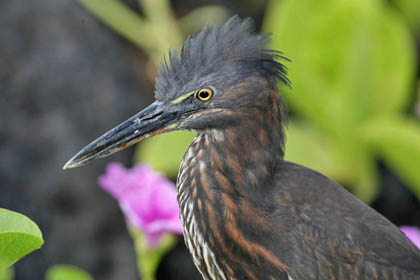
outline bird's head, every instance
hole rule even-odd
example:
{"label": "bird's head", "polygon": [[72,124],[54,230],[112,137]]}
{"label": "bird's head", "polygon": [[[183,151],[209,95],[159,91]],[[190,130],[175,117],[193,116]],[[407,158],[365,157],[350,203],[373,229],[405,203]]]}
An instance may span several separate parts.
{"label": "bird's head", "polygon": [[212,129],[222,129],[239,124],[240,114],[253,111],[252,109],[267,110],[266,104],[272,102],[272,95],[264,93],[276,91],[276,85],[278,81],[288,84],[285,67],[276,60],[283,58],[279,52],[265,48],[270,40],[269,35],[265,34],[261,35],[253,33],[252,23],[250,19],[241,20],[238,16],[233,16],[224,24],[205,27],[202,31],[195,35],[187,38],[179,55],[171,50],[169,54],[169,66],[166,61],[162,65],[156,80],[155,95],[156,101],[116,127],[112,129],[91,143],[80,151],[65,164],[64,169],[81,166],[92,160],[105,157],[154,135],[181,129],[187,130],[202,131]]}

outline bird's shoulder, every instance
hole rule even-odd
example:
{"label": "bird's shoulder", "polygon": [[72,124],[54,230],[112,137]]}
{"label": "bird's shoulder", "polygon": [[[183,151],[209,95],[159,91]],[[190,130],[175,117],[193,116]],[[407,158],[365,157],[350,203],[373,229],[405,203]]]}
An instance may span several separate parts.
{"label": "bird's shoulder", "polygon": [[274,205],[271,210],[270,219],[275,221],[282,228],[286,222],[289,228],[277,231],[284,235],[287,230],[287,237],[278,235],[277,238],[286,240],[293,246],[292,250],[300,247],[301,253],[308,255],[318,254],[318,259],[331,259],[338,258],[344,264],[356,264],[364,269],[379,267],[389,267],[394,268],[398,271],[410,271],[420,276],[420,252],[406,237],[398,228],[377,212],[332,180],[318,172],[294,163],[285,161],[278,165],[273,181],[267,184],[267,193],[265,205]]}

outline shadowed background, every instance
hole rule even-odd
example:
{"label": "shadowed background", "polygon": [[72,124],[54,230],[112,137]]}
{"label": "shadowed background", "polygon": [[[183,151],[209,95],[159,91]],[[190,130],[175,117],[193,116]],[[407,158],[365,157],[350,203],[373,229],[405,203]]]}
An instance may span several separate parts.
{"label": "shadowed background", "polygon": [[[43,279],[46,268],[57,263],[73,264],[85,269],[97,279],[138,279],[134,250],[121,213],[116,203],[96,185],[97,176],[102,173],[107,162],[119,160],[127,166],[132,166],[134,149],[122,152],[109,159],[96,162],[83,168],[62,172],[61,168],[66,160],[83,146],[110,128],[131,116],[153,100],[153,77],[156,73],[148,56],[97,19],[76,1],[30,1],[17,0],[0,2],[0,207],[23,213],[35,221],[44,233],[45,245],[39,250],[26,257],[15,265],[16,280]],[[373,206],[396,224],[420,225],[420,206],[412,188],[379,157],[374,162],[378,170],[378,193],[370,201]],[[203,1],[182,0],[171,2],[177,18],[202,5],[216,4],[224,7],[229,14],[238,14],[242,17],[250,16],[255,20],[258,31],[262,28],[267,5],[266,1]],[[176,249],[165,258],[158,273],[158,279],[201,279],[181,240]],[[414,64],[418,65],[419,26],[415,18],[403,12],[401,17],[406,17],[412,39],[416,44],[417,55],[414,59]],[[413,80],[410,101],[404,113],[414,118],[417,102],[415,78]],[[124,1],[131,9],[141,12],[138,3],[134,1]],[[299,118],[299,111],[292,106],[291,115]],[[403,8],[396,8],[395,2],[392,7],[399,12]]]}

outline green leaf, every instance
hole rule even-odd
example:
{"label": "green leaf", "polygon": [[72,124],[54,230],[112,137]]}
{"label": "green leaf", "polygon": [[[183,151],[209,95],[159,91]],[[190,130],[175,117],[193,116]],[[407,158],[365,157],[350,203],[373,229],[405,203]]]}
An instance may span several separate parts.
{"label": "green leaf", "polygon": [[362,143],[347,141],[345,137],[341,138],[333,137],[323,133],[307,123],[302,122],[298,122],[291,120],[288,126],[286,153],[285,159],[298,163],[318,171],[329,176],[339,183],[351,189],[354,194],[367,203],[371,201],[375,196],[377,192],[377,178],[375,162]]}
{"label": "green leaf", "polygon": [[0,280],[13,280],[14,278],[14,272],[13,267],[8,267],[5,265],[0,264]]}
{"label": "green leaf", "polygon": [[420,31],[420,1],[414,0],[393,0],[394,4],[396,5],[403,15],[414,31],[414,32],[419,33]]}
{"label": "green leaf", "polygon": [[414,120],[403,118],[380,118],[369,122],[361,131],[364,139],[379,156],[384,159],[389,166],[404,180],[416,195],[420,199],[420,123]]}
{"label": "green leaf", "polygon": [[36,224],[24,215],[8,210],[0,208],[0,263],[6,266],[10,266],[11,265],[24,256],[41,247],[43,243],[42,233]]}
{"label": "green leaf", "polygon": [[347,177],[346,173],[346,169],[342,167],[340,160],[335,157],[332,147],[331,139],[326,135],[322,134],[319,130],[314,129],[314,127],[304,123],[299,123],[295,121],[290,121],[287,130],[287,138],[285,159],[308,167],[318,171],[324,174],[328,174],[332,177],[339,181],[343,181]]}
{"label": "green leaf", "polygon": [[291,107],[327,132],[336,133],[344,129],[350,130],[368,118],[377,114],[387,114],[401,111],[407,105],[414,75],[414,46],[406,27],[398,16],[381,1],[377,0],[364,1],[326,0],[284,0],[270,2],[264,24],[265,30],[273,33],[273,47],[284,52],[292,61],[288,66],[293,88],[293,95],[287,96]]}
{"label": "green leaf", "polygon": [[93,280],[93,278],[90,274],[83,270],[75,266],[69,265],[55,265],[57,266],[53,266],[47,271],[45,279],[48,280]]}
{"label": "green leaf", "polygon": [[359,198],[369,204],[375,197],[378,191],[378,178],[376,162],[372,152],[368,148],[368,146],[359,139],[359,135],[355,135],[355,137],[351,137],[351,135],[342,135],[332,141],[336,159],[341,160],[340,164],[342,168],[346,170],[346,178],[341,182],[346,186]]}
{"label": "green leaf", "polygon": [[219,23],[225,21],[229,16],[229,12],[226,8],[222,6],[213,5],[211,6],[205,6],[196,8],[186,15],[179,20],[179,23],[184,34],[191,34],[199,32],[204,26]]}
{"label": "green leaf", "polygon": [[[377,190],[377,175],[375,161],[369,148],[356,131],[371,119],[386,115],[399,115],[406,107],[409,102],[415,70],[415,57],[414,44],[407,27],[394,11],[383,0],[353,0],[286,0],[278,1],[272,0],[269,4],[264,22],[264,30],[273,33],[273,48],[283,51],[292,61],[288,66],[293,89],[282,88],[282,92],[291,93],[284,95],[294,113],[306,122],[307,129],[300,132],[300,138],[310,137],[296,140],[306,152],[299,155],[299,147],[288,140],[295,158],[306,160],[309,164],[325,162],[319,170],[325,170],[326,175],[336,178],[341,183],[351,188],[361,199],[368,201],[372,199]],[[315,157],[321,157],[321,153],[326,153],[323,160]]]}
{"label": "green leaf", "polygon": [[152,168],[161,172],[166,176],[170,178],[176,178],[182,158],[188,147],[195,135],[194,133],[182,131],[178,131],[155,136],[144,141],[138,145],[135,156],[135,162],[143,162],[151,166]]}
{"label": "green leaf", "polygon": [[150,248],[147,244],[145,236],[141,231],[133,227],[129,227],[129,232],[134,242],[137,257],[137,261],[140,277],[143,280],[156,280],[156,273],[159,266],[163,257],[176,245],[178,238],[173,234],[169,233],[165,234],[156,246],[157,247]]}
{"label": "green leaf", "polygon": [[121,35],[134,44],[142,48],[146,47],[148,49],[153,47],[150,42],[145,41],[139,34],[144,34],[145,22],[141,17],[121,2],[116,0],[109,0],[105,1],[99,0],[79,0],[77,1],[96,16],[103,21]]}
{"label": "green leaf", "polygon": [[180,46],[182,42],[182,36],[178,24],[175,20],[173,13],[170,7],[170,1],[166,0],[140,1],[144,17],[141,16],[121,1],[115,0],[78,0],[78,2],[115,31],[138,47],[144,50],[149,57],[151,58],[155,65],[158,65],[164,53],[165,55],[170,47]]}

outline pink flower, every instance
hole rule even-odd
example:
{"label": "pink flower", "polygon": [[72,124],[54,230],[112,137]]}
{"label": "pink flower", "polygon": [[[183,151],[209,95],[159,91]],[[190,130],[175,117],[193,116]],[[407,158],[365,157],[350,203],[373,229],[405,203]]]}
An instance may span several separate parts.
{"label": "pink flower", "polygon": [[141,230],[145,233],[146,241],[149,247],[153,247],[157,245],[164,233],[169,232],[178,234],[182,234],[182,226],[179,217],[179,213],[176,195],[175,185],[160,174],[155,172],[147,166],[142,164],[136,166],[131,169],[126,169],[121,163],[112,163],[107,166],[106,173],[100,176],[98,180],[100,186],[117,199],[121,208],[122,209],[129,224]]}
{"label": "pink flower", "polygon": [[400,227],[400,229],[419,249],[420,247],[420,229],[416,227],[410,226],[404,226]]}

